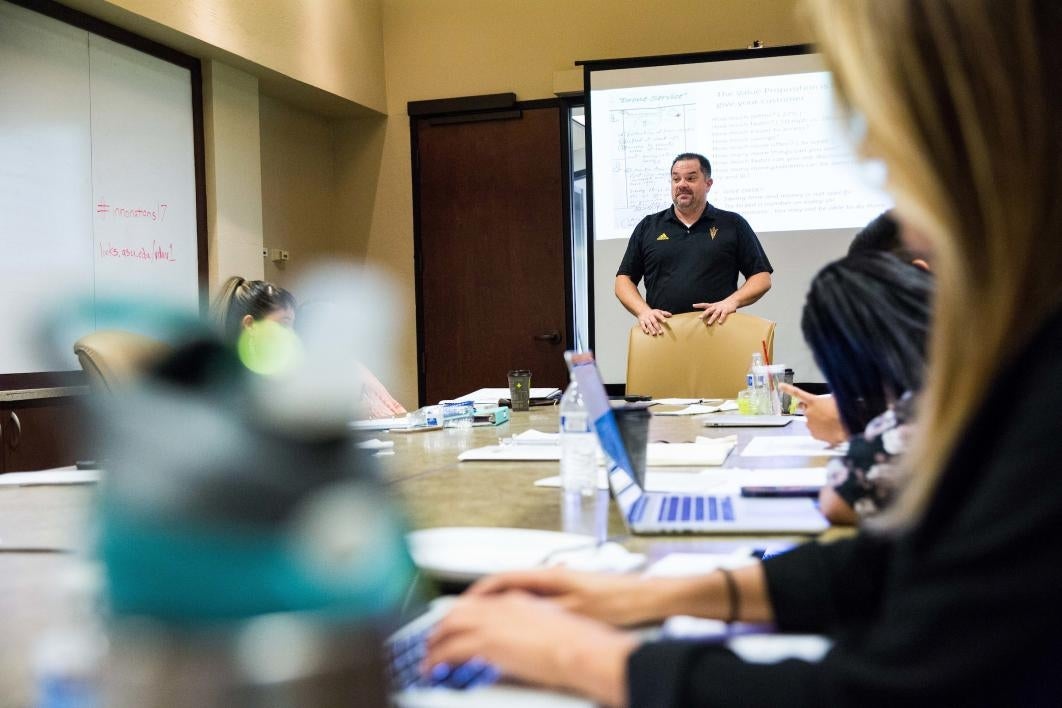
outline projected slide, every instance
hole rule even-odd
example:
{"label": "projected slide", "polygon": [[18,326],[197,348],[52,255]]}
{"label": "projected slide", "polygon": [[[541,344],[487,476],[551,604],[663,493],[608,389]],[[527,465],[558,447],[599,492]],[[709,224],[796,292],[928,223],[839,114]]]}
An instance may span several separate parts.
{"label": "projected slide", "polygon": [[714,184],[707,198],[715,206],[744,215],[757,234],[775,270],[772,289],[760,301],[742,311],[776,321],[775,360],[795,369],[797,381],[823,380],[800,332],[801,309],[812,277],[824,264],[845,254],[854,233],[892,204],[880,190],[881,173],[874,182],[872,168],[854,157],[844,135],[846,118],[836,109],[830,93],[830,80],[820,56],[798,47],[764,56],[755,51],[696,61],[602,61],[588,68],[588,82],[592,201],[592,342],[606,383],[624,382],[628,332],[636,320],[613,295],[616,273],[633,228],[642,217],[670,206],[669,170],[673,157],[682,152],[704,153],[712,161]]}
{"label": "projected slide", "polygon": [[704,153],[712,161],[714,184],[708,199],[718,207],[743,214],[757,233],[845,228],[862,225],[891,205],[887,197],[867,184],[867,166],[856,159],[843,136],[842,120],[832,101],[829,75],[823,71],[657,85],[591,90],[591,102],[596,240],[627,238],[641,218],[670,204],[668,173],[673,156],[686,151]]}

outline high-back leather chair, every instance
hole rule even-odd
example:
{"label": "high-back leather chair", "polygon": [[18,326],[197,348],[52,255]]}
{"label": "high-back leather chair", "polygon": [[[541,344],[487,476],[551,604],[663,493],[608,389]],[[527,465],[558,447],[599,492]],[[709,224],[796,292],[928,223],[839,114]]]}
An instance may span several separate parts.
{"label": "high-back leather chair", "polygon": [[98,330],[79,339],[73,347],[91,388],[96,392],[114,393],[131,384],[145,372],[147,368],[167,355],[171,350],[170,345],[137,333],[120,330]]}
{"label": "high-back leather chair", "polygon": [[769,356],[773,358],[773,346],[776,323],[753,315],[734,313],[728,316],[724,324],[705,325],[697,312],[675,315],[665,320],[663,335],[652,336],[645,334],[637,323],[629,331],[626,390],[629,394],[648,395],[655,397],[718,398],[733,398],[745,385],[745,376],[749,367],[752,353],[762,352],[765,341]]}

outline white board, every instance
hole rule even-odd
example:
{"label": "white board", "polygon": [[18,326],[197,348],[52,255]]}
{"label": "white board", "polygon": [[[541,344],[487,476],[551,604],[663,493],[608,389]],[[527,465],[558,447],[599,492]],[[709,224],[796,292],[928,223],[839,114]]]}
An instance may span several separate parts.
{"label": "white board", "polygon": [[4,335],[0,340],[0,375],[79,368],[70,346],[57,360],[39,344],[38,331],[51,312],[85,298],[99,300],[112,297],[168,303],[194,313],[199,307],[198,245],[191,75],[190,70],[38,13],[0,1],[0,215],[0,309]]}

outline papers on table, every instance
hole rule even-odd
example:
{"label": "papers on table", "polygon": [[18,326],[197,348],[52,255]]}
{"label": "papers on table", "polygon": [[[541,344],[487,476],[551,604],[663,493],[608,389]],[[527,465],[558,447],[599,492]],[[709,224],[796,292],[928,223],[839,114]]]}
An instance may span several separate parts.
{"label": "papers on table", "polygon": [[809,436],[759,436],[752,439],[741,452],[741,456],[748,457],[808,456],[843,456],[847,451],[847,443],[833,447],[826,443],[815,439]]}
{"label": "papers on table", "polygon": [[[496,405],[500,399],[507,399],[511,396],[508,388],[482,388],[457,398],[444,401],[440,403],[471,401],[477,404],[483,404]],[[561,392],[558,388],[544,387],[531,387],[529,394],[530,399],[541,399],[559,396]]]}
{"label": "papers on table", "polygon": [[685,398],[656,398],[651,402],[662,405],[691,405],[695,404],[720,405],[726,402],[725,399]]}
{"label": "papers on table", "polygon": [[559,445],[559,433],[549,432],[545,432],[534,429],[530,429],[521,433],[502,440],[500,444],[507,445]]}
{"label": "papers on table", "polygon": [[560,449],[558,445],[495,445],[467,450],[458,456],[458,461],[560,461]]}
{"label": "papers on table", "polygon": [[791,416],[723,414],[718,414],[705,417],[702,424],[706,427],[783,427],[789,424],[792,420]]}
{"label": "papers on table", "polygon": [[716,438],[697,436],[695,443],[649,443],[647,446],[646,467],[665,466],[721,466],[738,441],[735,435]]}
{"label": "papers on table", "polygon": [[[736,402],[732,400],[727,400],[719,403],[711,404],[693,403],[682,409],[673,411],[655,411],[653,415],[663,415],[680,416],[706,414],[726,411],[739,410]],[[658,402],[663,403],[663,400],[687,400],[685,399],[664,399]]]}
{"label": "papers on table", "polygon": [[372,451],[375,456],[386,456],[394,454],[394,441],[383,441],[377,438],[373,438],[368,440],[364,440],[357,443],[357,447]]}
{"label": "papers on table", "polygon": [[[559,434],[529,430],[505,440],[501,444],[477,448],[463,452],[457,457],[461,461],[551,461],[560,459]],[[736,443],[736,435],[716,438],[698,436],[695,443],[648,443],[647,448],[647,466],[721,466]],[[603,458],[599,456],[599,464],[603,463]]]}
{"label": "papers on table", "polygon": [[458,461],[560,461],[559,433],[548,433],[532,429],[516,435],[502,439],[495,445],[467,450],[458,456]]}
{"label": "papers on table", "polygon": [[348,425],[352,430],[363,431],[375,431],[388,430],[402,428],[409,428],[411,424],[410,420],[405,416],[400,417],[380,418],[353,421]]}
{"label": "papers on table", "polygon": [[735,569],[755,564],[759,560],[751,555],[751,549],[745,548],[728,554],[710,553],[670,553],[654,563],[644,572],[645,576],[664,577],[687,577],[706,574],[721,568]]}
{"label": "papers on table", "polygon": [[423,423],[415,424],[408,416],[398,417],[382,418],[353,421],[348,424],[351,430],[362,432],[379,431],[388,431],[392,433],[410,433],[443,429],[442,424],[428,425]]}
{"label": "papers on table", "polygon": [[[748,469],[738,468],[723,468],[705,469],[698,472],[678,472],[649,469],[646,473],[646,491],[688,493],[726,493],[739,494],[741,486],[824,486],[826,482],[826,467],[809,468]],[[538,480],[533,484],[538,487],[559,488],[561,484],[559,475]],[[598,489],[607,489],[606,470],[599,469]]]}
{"label": "papers on table", "polygon": [[91,469],[79,470],[73,467],[68,467],[40,471],[8,473],[0,476],[0,486],[28,486],[51,485],[67,485],[90,484],[98,482],[100,478],[100,471]]}

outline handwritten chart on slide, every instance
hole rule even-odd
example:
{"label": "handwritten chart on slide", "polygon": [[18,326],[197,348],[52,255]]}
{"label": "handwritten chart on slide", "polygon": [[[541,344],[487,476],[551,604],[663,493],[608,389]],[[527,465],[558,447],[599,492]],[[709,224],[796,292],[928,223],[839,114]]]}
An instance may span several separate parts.
{"label": "handwritten chart on slide", "polygon": [[833,103],[828,72],[818,71],[683,84],[604,90],[591,95],[592,116],[608,115],[604,135],[594,126],[594,174],[608,174],[606,193],[595,186],[595,228],[597,239],[628,237],[633,226],[644,216],[670,204],[669,167],[674,156],[684,151],[704,153],[712,162],[714,183],[708,200],[716,206],[742,214],[758,232],[842,228],[863,225],[890,205],[889,199],[867,179],[868,170],[857,159],[844,136],[845,122]]}
{"label": "handwritten chart on slide", "polygon": [[630,230],[645,214],[657,211],[669,200],[669,188],[666,180],[671,160],[675,155],[690,150],[690,145],[696,144],[696,105],[692,103],[675,104],[634,108],[618,108],[609,112],[617,147],[611,175],[613,193],[617,196],[614,213],[614,226]]}

